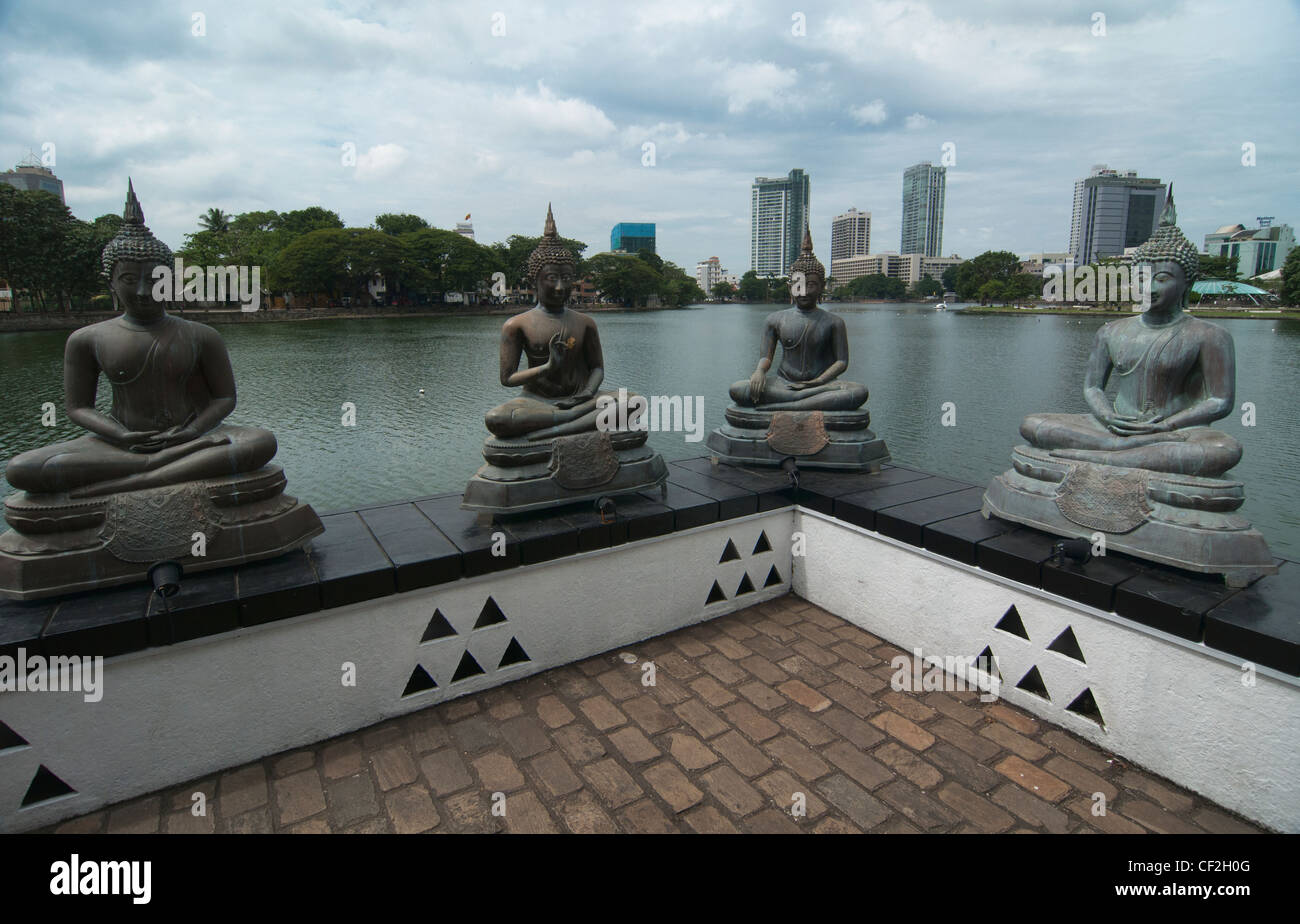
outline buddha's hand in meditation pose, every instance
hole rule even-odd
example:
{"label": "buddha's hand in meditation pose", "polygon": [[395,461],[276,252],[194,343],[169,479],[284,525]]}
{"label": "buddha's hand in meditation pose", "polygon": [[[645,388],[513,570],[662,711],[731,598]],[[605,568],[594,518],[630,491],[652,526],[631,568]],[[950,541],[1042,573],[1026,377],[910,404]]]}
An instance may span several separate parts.
{"label": "buddha's hand in meditation pose", "polygon": [[763,394],[766,378],[764,371],[760,368],[754,372],[749,381],[749,392],[751,400],[754,406],[758,405],[762,402]]}
{"label": "buddha's hand in meditation pose", "polygon": [[1175,429],[1164,420],[1165,415],[1159,415],[1146,421],[1118,416],[1111,416],[1100,418],[1102,423],[1111,432],[1121,436],[1130,436],[1165,432],[1169,432]]}

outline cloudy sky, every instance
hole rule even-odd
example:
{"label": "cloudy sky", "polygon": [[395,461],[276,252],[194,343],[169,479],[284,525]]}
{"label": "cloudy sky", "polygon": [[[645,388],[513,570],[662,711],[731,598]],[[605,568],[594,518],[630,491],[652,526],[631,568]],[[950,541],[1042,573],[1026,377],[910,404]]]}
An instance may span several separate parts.
{"label": "cloudy sky", "polygon": [[[1181,225],[1198,245],[1215,226],[1267,216],[1300,225],[1300,134],[1294,73],[1300,10],[1295,2],[994,2],[678,3],[467,3],[158,2],[134,4],[129,15],[100,3],[0,2],[0,163],[52,145],[71,211],[85,219],[121,210],[128,173],[133,177],[152,229],[175,247],[211,205],[230,212],[326,205],[352,226],[368,226],[377,213],[408,210],[444,228],[471,212],[480,243],[540,232],[547,202],[553,201],[560,232],[604,251],[617,221],[655,221],[662,255],[687,268],[713,254],[737,274],[749,268],[749,188],[753,178],[804,168],[811,176],[813,237],[825,261],[831,217],[853,206],[873,212],[872,251],[899,249],[902,171],[918,161],[940,162],[946,142],[955,146],[956,165],[949,168],[944,251],[968,257],[993,247],[1025,253],[1066,247],[1073,181],[1096,162],[1174,181]],[[1254,144],[1256,166],[1242,166],[1245,143]]]}

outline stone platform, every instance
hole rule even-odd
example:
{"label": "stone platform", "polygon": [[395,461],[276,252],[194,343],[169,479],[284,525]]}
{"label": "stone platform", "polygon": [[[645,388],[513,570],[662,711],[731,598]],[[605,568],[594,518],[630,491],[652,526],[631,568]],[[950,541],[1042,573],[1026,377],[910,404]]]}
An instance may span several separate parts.
{"label": "stone platform", "polygon": [[1108,549],[1181,569],[1222,576],[1229,587],[1243,588],[1264,575],[1277,574],[1278,568],[1262,534],[1237,512],[1245,499],[1244,484],[1235,481],[1165,473],[1061,459],[1044,450],[1022,445],[1012,452],[1013,467],[991,481],[984,498],[983,513],[1070,538],[1088,538],[1098,531],[1105,536]]}
{"label": "stone platform", "polygon": [[463,500],[463,508],[487,515],[513,516],[608,498],[614,499],[665,484],[668,467],[660,454],[647,445],[647,431],[622,431],[609,433],[593,432],[537,442],[488,438],[482,451],[486,460],[467,484]]}
{"label": "stone platform", "polygon": [[[0,533],[0,599],[27,601],[145,581],[150,566],[158,561],[178,561],[189,575],[276,557],[299,548],[324,531],[314,509],[285,493],[286,479],[281,466],[273,463],[249,473],[99,497],[74,499],[65,494],[34,495],[19,490],[5,498],[4,517],[11,529]],[[197,539],[203,540],[200,554],[194,554]]]}
{"label": "stone platform", "polygon": [[731,405],[724,412],[726,423],[709,434],[706,444],[722,461],[739,466],[776,466],[791,458],[802,468],[836,470],[850,472],[878,472],[891,458],[884,441],[869,429],[870,417],[868,410],[791,412],[787,411],[763,411]]}
{"label": "stone platform", "polygon": [[[1261,829],[1014,706],[981,703],[975,692],[893,692],[891,660],[906,653],[791,594],[728,616],[297,750],[287,752],[63,822],[48,831],[83,833],[619,833],[1252,833]],[[656,686],[642,687],[643,662],[658,666]],[[1105,794],[1110,810],[1102,817],[1091,814],[1096,791]],[[791,815],[794,793],[806,795],[807,815]],[[207,815],[192,815],[193,793],[205,794]],[[491,814],[492,793],[504,794],[505,816]]]}
{"label": "stone platform", "polygon": [[[728,726],[693,734],[724,762],[729,742],[747,742],[775,766],[751,774],[730,763],[751,789],[782,766],[858,829],[906,823],[929,830],[960,830],[966,822],[920,823],[936,805],[953,812],[953,781],[1023,824],[1052,830],[1059,816],[1018,799],[1015,756],[1073,788],[1047,805],[1076,827],[1069,805],[1090,784],[1052,757],[1088,764],[1056,741],[1084,742],[1153,778],[1172,779],[1194,803],[1153,801],[1186,822],[1205,799],[1269,828],[1300,831],[1300,773],[1292,759],[1300,726],[1300,564],[1289,562],[1246,589],[1115,553],[1080,565],[1051,559],[1056,536],[980,516],[984,488],[894,464],[875,474],[807,471],[796,486],[780,471],[731,467],[700,458],[668,464],[666,497],[653,490],[622,499],[611,519],[582,506],[484,526],[456,493],[329,514],[309,548],[267,561],[190,576],[165,606],[145,588],[130,587],[34,603],[0,603],[0,654],[104,656],[104,699],[89,707],[77,693],[0,695],[0,831],[33,830],[91,813],[115,829],[113,805],[183,807],[172,798],[189,779],[249,792],[215,811],[213,827],[268,824],[398,825],[388,798],[417,784],[405,768],[381,777],[379,752],[394,744],[423,772],[428,751],[456,753],[471,781],[430,796],[440,829],[462,829],[492,778],[500,746],[525,779],[490,791],[535,794],[547,824],[569,826],[570,799],[628,830],[628,812],[668,778],[674,765],[702,795],[668,818],[677,828],[720,818],[740,829],[777,820],[775,802],[728,815],[721,794],[735,781],[711,761],[694,768],[673,735],[689,726],[684,688]],[[1034,747],[992,731],[1007,752],[975,754],[951,723],[986,734],[943,711],[930,693],[915,697],[937,713],[910,712],[888,683],[885,643],[929,657],[995,655],[1002,707],[1024,713]],[[547,730],[582,786],[542,800],[535,763],[547,750],[515,750],[513,728],[540,711],[549,689],[600,746],[568,752],[568,719]],[[332,784],[365,772],[379,809],[334,822]],[[805,780],[769,742],[787,732],[834,769]],[[939,760],[945,742],[1006,779],[979,790]],[[324,745],[337,739],[376,754],[372,769],[328,770]],[[649,662],[656,664],[657,689],[629,693],[605,675]],[[643,764],[619,759],[630,722],[662,756]],[[795,705],[809,694],[794,679],[824,696],[799,707],[843,738],[813,743]],[[415,742],[420,716],[438,715],[452,738]],[[816,615],[775,610],[791,591],[820,608]],[[922,760],[945,777],[930,787],[906,774]],[[502,726],[477,740],[466,736],[484,710]],[[878,765],[903,778],[866,783],[852,775]],[[751,736],[753,716],[765,716],[786,732]],[[878,803],[886,814],[870,826],[850,813]],[[617,804],[622,772],[643,795]],[[892,711],[926,732],[908,743]],[[1173,826],[1166,817],[1129,815],[1140,826]],[[340,684],[344,663],[354,664],[362,681]],[[693,664],[677,674],[667,645]],[[408,793],[406,806],[427,820],[423,802]],[[873,801],[829,780],[841,774]],[[536,678],[587,678],[595,688]],[[500,705],[505,688],[526,708]],[[859,724],[830,725],[843,710]],[[206,821],[170,817],[165,828]],[[648,770],[671,757],[663,778]],[[617,715],[589,699],[608,698]],[[736,629],[742,609],[755,615]]]}

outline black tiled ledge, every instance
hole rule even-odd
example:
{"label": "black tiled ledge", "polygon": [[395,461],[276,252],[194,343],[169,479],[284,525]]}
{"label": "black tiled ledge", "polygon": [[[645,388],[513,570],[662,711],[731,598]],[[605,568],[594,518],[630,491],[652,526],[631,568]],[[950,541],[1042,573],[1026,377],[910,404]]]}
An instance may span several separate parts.
{"label": "black tiled ledge", "polygon": [[[1053,535],[980,516],[983,487],[892,464],[875,475],[804,470],[796,488],[782,472],[719,465],[704,457],[670,463],[666,497],[657,490],[617,498],[617,515],[604,521],[590,504],[480,525],[477,515],[460,509],[461,494],[444,494],[323,515],[325,531],[310,547],[269,561],[186,577],[166,606],[142,584],[35,603],[0,603],[0,655],[24,647],[31,653],[111,656],[213,635],[484,574],[619,545],[796,504],[960,562],[1293,675],[1300,676],[1300,563],[1284,562],[1279,573],[1238,592],[1220,581],[1115,554],[1081,564],[1052,562]],[[493,533],[505,533],[506,555],[492,556]]]}

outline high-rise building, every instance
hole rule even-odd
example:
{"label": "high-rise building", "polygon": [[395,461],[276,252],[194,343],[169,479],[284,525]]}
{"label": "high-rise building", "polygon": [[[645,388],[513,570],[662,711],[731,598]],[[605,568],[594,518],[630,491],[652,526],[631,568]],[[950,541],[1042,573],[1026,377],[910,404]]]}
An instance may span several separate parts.
{"label": "high-rise building", "polygon": [[1227,256],[1235,259],[1239,278],[1244,280],[1282,268],[1289,253],[1297,245],[1293,229],[1287,224],[1273,225],[1271,217],[1259,217],[1259,228],[1249,229],[1240,224],[1222,226],[1217,231],[1205,236],[1205,252],[1211,256]]}
{"label": "high-rise building", "polygon": [[945,203],[946,167],[923,162],[907,169],[904,173],[900,253],[937,257],[941,254]]}
{"label": "high-rise building", "polygon": [[711,295],[713,287],[720,282],[727,280],[731,275],[722,267],[718,257],[712,256],[706,260],[702,260],[697,263],[695,274],[696,281],[706,296]]}
{"label": "high-rise building", "polygon": [[787,275],[792,264],[799,254],[804,232],[807,226],[810,191],[809,178],[802,169],[795,168],[784,178],[756,178],[751,188],[751,267],[759,277],[777,277]]}
{"label": "high-rise building", "polygon": [[863,256],[870,253],[870,236],[871,216],[870,212],[862,212],[853,207],[849,211],[833,218],[831,236],[831,262],[857,256]]}
{"label": "high-rise building", "polygon": [[646,248],[653,253],[656,247],[656,229],[654,223],[633,223],[623,222],[614,226],[611,232],[611,252],[623,252],[635,254]]}
{"label": "high-rise building", "polygon": [[1088,177],[1077,180],[1074,189],[1069,251],[1075,264],[1080,266],[1095,262],[1104,257],[1121,256],[1127,248],[1139,246],[1151,237],[1158,225],[1166,194],[1166,187],[1159,179],[1138,177],[1135,171],[1120,172],[1101,165],[1093,165]]}
{"label": "high-rise building", "polygon": [[0,182],[5,182],[17,188],[32,191],[43,190],[55,195],[66,205],[62,180],[54,175],[52,170],[42,165],[34,154],[28,156],[13,169],[0,172]]}

